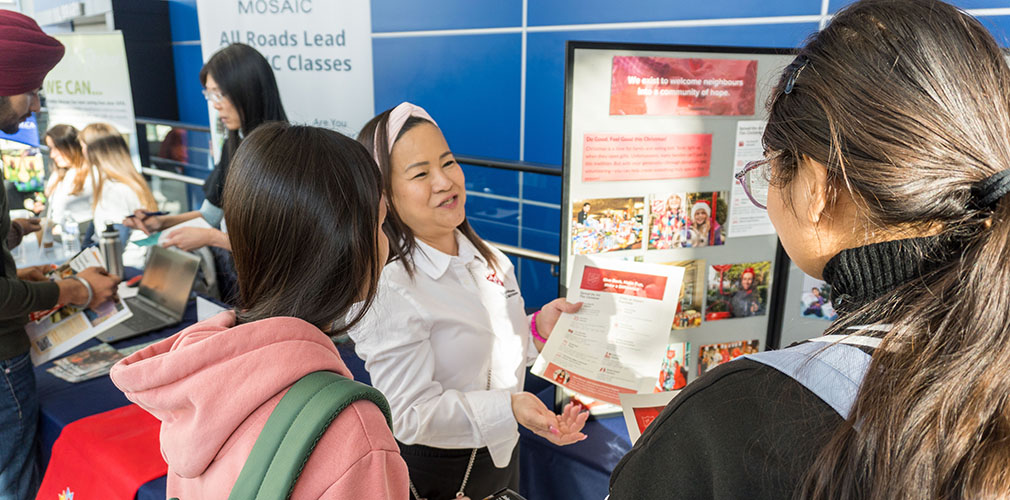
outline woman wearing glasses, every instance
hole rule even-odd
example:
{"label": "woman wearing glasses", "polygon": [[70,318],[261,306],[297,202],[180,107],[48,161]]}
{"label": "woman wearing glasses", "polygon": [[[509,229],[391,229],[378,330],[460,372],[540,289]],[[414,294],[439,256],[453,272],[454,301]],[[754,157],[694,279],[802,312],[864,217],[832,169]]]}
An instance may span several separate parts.
{"label": "woman wearing glasses", "polygon": [[[201,216],[213,228],[191,227],[178,228],[169,234],[164,244],[188,251],[207,246],[216,247],[230,251],[229,239],[221,229],[224,205],[222,197],[231,158],[243,139],[264,122],[287,120],[270,63],[257,51],[248,45],[236,43],[222,49],[214,54],[201,70],[200,77],[204,95],[214,108],[227,134],[218,163],[204,183],[205,201],[199,210],[173,215],[148,215],[140,210],[124,221],[125,225],[150,233],[166,229]],[[219,268],[219,280],[225,300],[231,295],[233,282],[231,272],[222,273]],[[219,267],[231,268],[231,258],[226,252],[214,252]]]}
{"label": "woman wearing glasses", "polygon": [[952,6],[938,1],[862,0],[841,11],[802,48],[773,91],[763,143],[768,161],[754,163],[740,176],[754,203],[766,208],[788,255],[804,272],[830,283],[839,317],[824,336],[777,351],[752,354],[717,367],[687,387],[663,411],[613,471],[610,500],[666,497],[674,491],[679,498],[870,499],[1009,498],[1010,379],[1005,372],[1010,361],[1010,295],[992,288],[1010,279],[1010,143],[1010,70],[999,47],[979,21]]}

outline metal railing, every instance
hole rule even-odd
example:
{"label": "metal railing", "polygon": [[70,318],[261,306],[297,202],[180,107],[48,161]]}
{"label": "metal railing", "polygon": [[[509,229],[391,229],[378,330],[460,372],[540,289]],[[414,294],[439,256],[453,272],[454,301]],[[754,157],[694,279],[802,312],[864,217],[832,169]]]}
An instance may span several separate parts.
{"label": "metal railing", "polygon": [[[459,163],[469,165],[551,176],[562,176],[562,170],[553,166],[527,162],[508,161],[474,156],[460,155],[455,157]],[[557,276],[557,267],[561,263],[558,255],[491,241],[487,241],[507,255],[533,260],[550,264],[552,275]],[[203,179],[149,167],[143,167],[142,171],[145,175],[182,182],[191,185],[201,186],[205,183]],[[166,126],[201,132],[210,133],[210,127],[165,120],[137,117],[136,122],[142,125]],[[156,156],[150,154],[150,163],[182,167],[202,168],[201,166],[190,164]]]}

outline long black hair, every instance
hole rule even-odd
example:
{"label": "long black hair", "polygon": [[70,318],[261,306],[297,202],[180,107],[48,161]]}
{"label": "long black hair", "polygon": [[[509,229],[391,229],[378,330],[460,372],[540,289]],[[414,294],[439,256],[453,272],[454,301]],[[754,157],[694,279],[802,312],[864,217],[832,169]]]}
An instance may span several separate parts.
{"label": "long black hair", "polygon": [[[199,75],[201,84],[205,86],[208,74],[214,79],[223,95],[229,99],[238,112],[241,120],[241,135],[246,136],[262,123],[270,121],[288,121],[283,107],[275,77],[271,66],[264,56],[251,46],[235,42],[215,53],[202,68]],[[229,131],[231,154],[237,148],[240,141],[238,131]]]}
{"label": "long black hair", "polygon": [[243,138],[265,122],[287,122],[287,117],[282,104],[277,84],[271,66],[264,56],[251,46],[239,43],[234,43],[216,52],[201,69],[199,77],[202,85],[206,86],[208,76],[212,77],[217,84],[222,95],[228,99],[238,112],[241,123],[240,130],[229,130],[225,143],[221,162],[206,180],[204,189],[207,200],[219,207],[223,207],[223,193],[230,160],[234,155]]}

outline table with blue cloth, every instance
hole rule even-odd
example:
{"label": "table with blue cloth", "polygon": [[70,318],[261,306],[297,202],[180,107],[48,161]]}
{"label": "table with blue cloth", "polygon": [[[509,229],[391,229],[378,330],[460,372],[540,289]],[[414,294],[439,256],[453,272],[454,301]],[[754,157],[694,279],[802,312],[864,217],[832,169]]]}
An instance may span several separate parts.
{"label": "table with blue cloth", "polygon": [[[558,447],[520,427],[520,492],[529,500],[601,500],[607,496],[610,472],[631,446],[623,418],[616,416],[590,420],[583,431],[589,437],[585,441],[564,447]],[[66,382],[45,371],[51,362],[35,368],[41,414],[39,431],[42,444],[42,470],[48,462],[52,447],[64,426],[78,419],[131,404],[106,376],[78,383]],[[190,300],[181,323],[165,329],[114,343],[113,347],[122,348],[167,337],[195,323],[197,318],[195,301]],[[355,355],[352,345],[339,344],[338,351],[357,381],[370,383],[363,361]],[[166,477],[160,477],[141,486],[136,495],[137,500],[165,500]],[[554,386],[539,378],[530,376],[526,389],[535,391],[550,409],[554,403]],[[93,339],[77,348],[74,352],[97,345],[98,341]]]}

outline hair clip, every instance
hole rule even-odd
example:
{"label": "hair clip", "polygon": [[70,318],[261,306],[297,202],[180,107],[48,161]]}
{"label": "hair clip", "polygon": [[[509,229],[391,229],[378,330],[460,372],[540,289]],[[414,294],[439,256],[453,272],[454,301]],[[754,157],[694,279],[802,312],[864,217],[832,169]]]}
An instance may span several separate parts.
{"label": "hair clip", "polygon": [[796,80],[809,61],[806,55],[799,55],[786,69],[786,71],[792,72],[786,82],[784,89],[784,94],[790,94],[793,90]]}

